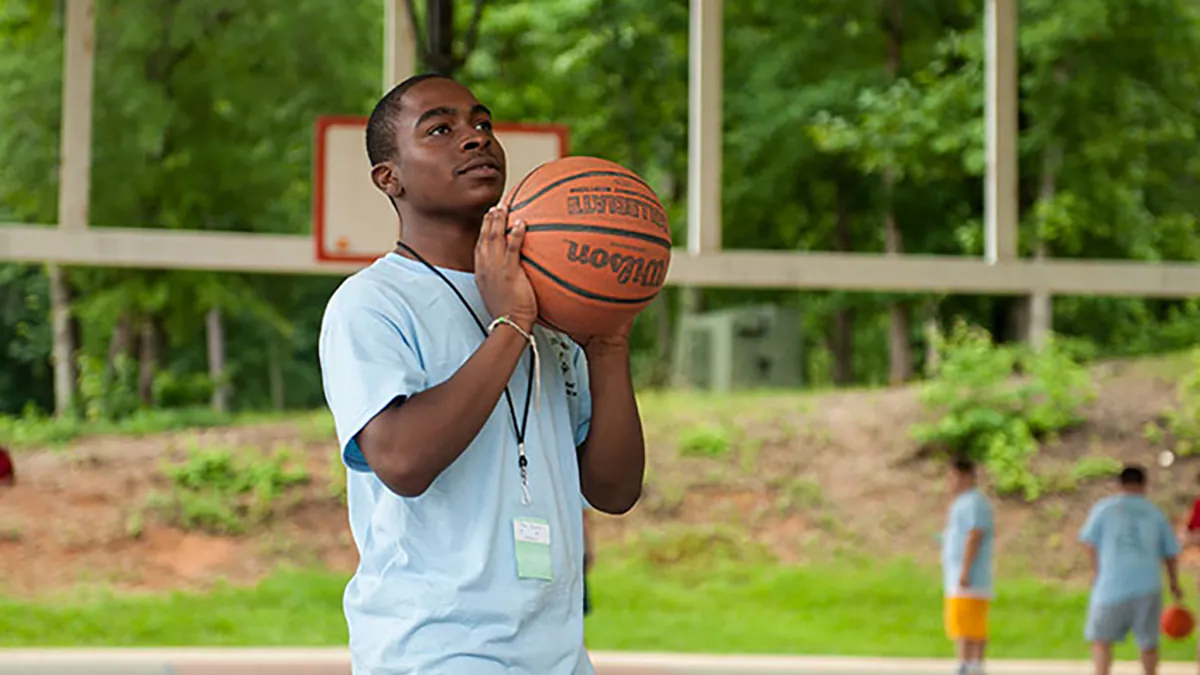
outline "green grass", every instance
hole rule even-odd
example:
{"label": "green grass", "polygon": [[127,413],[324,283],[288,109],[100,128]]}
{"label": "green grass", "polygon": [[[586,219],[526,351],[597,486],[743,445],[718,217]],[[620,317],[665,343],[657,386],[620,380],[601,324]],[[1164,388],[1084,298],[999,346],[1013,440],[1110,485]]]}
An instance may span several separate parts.
{"label": "green grass", "polygon": [[[600,564],[590,579],[595,611],[587,621],[588,643],[592,649],[696,652],[822,654],[938,657],[952,654],[941,628],[941,600],[937,572],[899,563],[873,567],[854,559],[814,568],[792,568],[768,564],[657,567],[636,558]],[[282,572],[254,588],[223,587],[204,595],[177,593],[158,596],[123,597],[93,593],[44,599],[34,604],[0,600],[0,646],[305,646],[344,645],[347,635],[340,603],[345,577],[323,572]],[[1002,583],[992,616],[992,657],[1083,659],[1088,653],[1081,636],[1086,599],[1083,592],[1026,581]],[[1174,661],[1194,658],[1194,641],[1164,644],[1163,656]],[[1118,651],[1121,658],[1134,657],[1128,643]]]}
{"label": "green grass", "polygon": [[207,408],[184,408],[180,409],[146,409],[117,420],[98,420],[92,421],[69,417],[60,419],[31,414],[19,417],[0,415],[0,445],[17,450],[21,449],[61,446],[84,436],[118,434],[133,437],[180,430],[280,421],[298,421],[319,431],[324,428],[316,414],[298,415],[295,411],[283,412],[253,412],[233,414],[218,414]]}
{"label": "green grass", "polygon": [[72,596],[52,597],[33,603],[0,600],[0,647],[261,646],[320,646],[345,644],[347,633],[341,607],[341,595],[346,579],[328,572],[282,572],[256,586],[245,588],[223,586],[207,594],[181,593],[123,597],[101,592],[86,592]]}

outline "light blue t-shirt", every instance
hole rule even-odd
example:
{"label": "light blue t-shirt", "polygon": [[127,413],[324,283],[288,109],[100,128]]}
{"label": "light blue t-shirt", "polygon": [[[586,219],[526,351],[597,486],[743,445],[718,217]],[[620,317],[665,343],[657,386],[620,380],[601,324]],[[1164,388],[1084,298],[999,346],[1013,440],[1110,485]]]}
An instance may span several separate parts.
{"label": "light blue t-shirt", "polygon": [[[979,489],[972,489],[959,495],[952,503],[942,541],[942,563],[944,578],[944,592],[947,597],[967,597],[990,598],[993,593],[993,557],[994,523],[992,507],[985,495]],[[966,589],[959,586],[969,535],[974,528],[982,532],[982,539],[969,573],[969,585]]]}
{"label": "light blue t-shirt", "polygon": [[[332,412],[344,462],[348,468],[347,495],[350,524],[361,562],[343,594],[354,675],[498,675],[503,674],[590,675],[594,672],[583,645],[583,576],[582,499],[576,449],[587,436],[592,411],[583,350],[567,338],[537,326],[534,333],[541,361],[541,400],[531,402],[526,440],[531,505],[523,506],[515,431],[503,396],[473,442],[420,496],[406,499],[388,490],[371,471],[355,441],[356,434],[393,399],[415,395],[449,379],[486,339],[474,319],[446,284],[421,263],[390,253],[344,281],[329,301],[322,323],[319,351],[326,400]],[[553,581],[517,577],[513,518],[538,517],[549,523]],[[492,322],[470,273],[441,269],[486,325]],[[527,390],[531,352],[528,348],[508,384],[520,420]]]}
{"label": "light blue t-shirt", "polygon": [[1098,559],[1098,572],[1090,601],[1097,605],[1117,604],[1133,598],[1162,592],[1163,560],[1180,555],[1180,548],[1169,522],[1160,509],[1143,496],[1126,494],[1103,499],[1092,508],[1080,533],[1079,540],[1096,548]]}

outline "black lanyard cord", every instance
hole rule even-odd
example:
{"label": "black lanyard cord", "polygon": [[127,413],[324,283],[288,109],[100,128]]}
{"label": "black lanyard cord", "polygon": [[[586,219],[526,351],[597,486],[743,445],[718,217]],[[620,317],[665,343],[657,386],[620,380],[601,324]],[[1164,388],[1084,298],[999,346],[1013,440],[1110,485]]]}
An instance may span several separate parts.
{"label": "black lanyard cord", "polygon": [[[527,389],[522,418],[518,424],[516,411],[508,385],[505,385],[504,393],[518,444],[518,465],[521,473],[522,487],[528,500],[527,473],[528,461],[525,452],[524,443],[528,422],[534,384],[535,364],[531,358]],[[397,244],[441,279],[454,293],[480,329],[485,339],[489,334],[488,329],[474,311],[459,289],[439,270],[426,260],[411,247],[399,240]]]}

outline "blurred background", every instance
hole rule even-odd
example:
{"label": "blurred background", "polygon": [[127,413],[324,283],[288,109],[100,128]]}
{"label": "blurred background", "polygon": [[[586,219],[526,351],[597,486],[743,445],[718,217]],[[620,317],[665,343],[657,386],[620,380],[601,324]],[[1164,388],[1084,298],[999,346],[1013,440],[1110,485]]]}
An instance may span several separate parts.
{"label": "blurred background", "polygon": [[[1171,298],[1054,295],[1050,333],[1031,341],[1032,303],[1027,297],[671,286],[635,324],[634,362],[650,453],[644,499],[631,515],[591,520],[595,551],[587,645],[595,649],[945,656],[937,543],[948,503],[943,456],[957,450],[979,458],[997,513],[997,584],[991,655],[1082,659],[1088,559],[1074,540],[1088,510],[1127,460],[1151,467],[1151,496],[1175,520],[1185,519],[1200,488],[1193,456],[1200,449],[1200,294]],[[0,263],[0,443],[12,457],[16,481],[0,490],[0,645],[343,645],[342,589],[357,560],[345,517],[344,479],[321,389],[315,346],[324,305],[345,274],[278,274]],[[981,256],[984,252],[984,3],[977,0],[741,0],[724,4],[723,248]],[[95,74],[88,222],[104,226],[299,234],[312,231],[314,121],[322,115],[367,115],[381,92],[384,17],[379,0],[98,0],[95,4]],[[1195,262],[1200,251],[1200,7],[1185,0],[1022,0],[1019,34],[1019,254],[1025,257]],[[557,123],[569,127],[571,152],[619,161],[648,178],[670,210],[677,243],[687,231],[689,5],[685,0],[433,0],[411,4],[421,66],[453,73],[504,121]],[[0,222],[53,224],[57,221],[66,7],[61,0],[0,1]],[[1170,658],[1192,658],[1194,641],[1167,645]]]}

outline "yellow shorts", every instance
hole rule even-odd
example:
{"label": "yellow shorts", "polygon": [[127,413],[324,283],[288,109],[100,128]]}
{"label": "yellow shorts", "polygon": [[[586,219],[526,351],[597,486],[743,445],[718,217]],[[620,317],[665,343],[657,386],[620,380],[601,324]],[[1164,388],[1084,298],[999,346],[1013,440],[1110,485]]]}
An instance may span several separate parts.
{"label": "yellow shorts", "polygon": [[983,598],[963,597],[947,597],[944,604],[945,628],[948,637],[953,640],[968,640],[983,641],[988,638],[988,621],[989,601]]}

